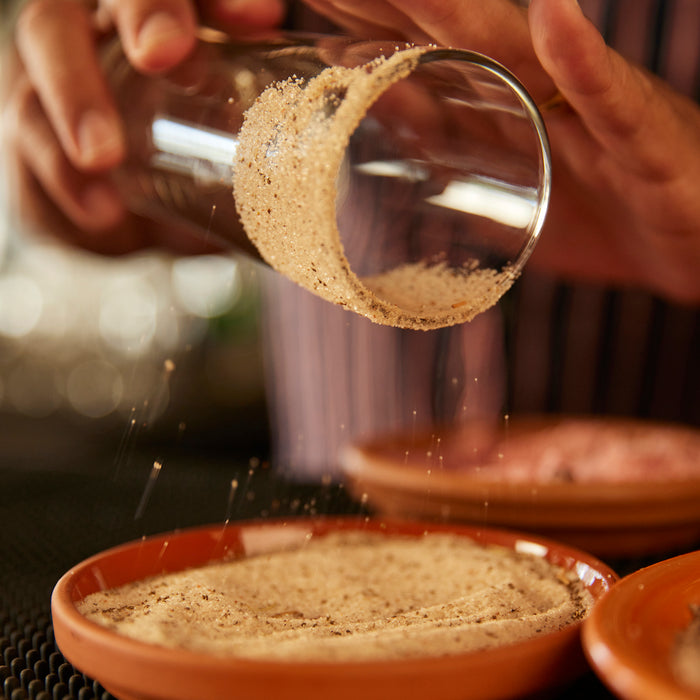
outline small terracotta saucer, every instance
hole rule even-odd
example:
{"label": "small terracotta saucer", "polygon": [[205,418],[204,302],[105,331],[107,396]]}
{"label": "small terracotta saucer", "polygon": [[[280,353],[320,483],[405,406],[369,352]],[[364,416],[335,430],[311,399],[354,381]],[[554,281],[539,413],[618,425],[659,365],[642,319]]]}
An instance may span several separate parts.
{"label": "small terracotta saucer", "polygon": [[59,580],[52,595],[52,611],[56,641],[67,659],[121,700],[229,700],[329,700],[403,700],[412,696],[437,700],[490,700],[514,698],[567,684],[586,671],[587,666],[580,642],[581,621],[573,623],[559,631],[486,651],[407,660],[347,662],[285,662],[242,659],[161,647],[127,638],[84,618],[75,605],[88,594],[158,574],[198,566],[221,558],[270,550],[339,530],[370,530],[389,536],[399,534],[419,537],[427,531],[451,533],[485,543],[491,543],[537,554],[575,573],[596,600],[607,591],[618,577],[608,567],[590,555],[561,544],[528,535],[484,528],[361,518],[320,518],[261,521],[204,527],[155,536],[104,551],[77,565]]}
{"label": "small terracotta saucer", "polygon": [[689,427],[623,419],[565,416],[511,418],[509,425],[478,422],[421,433],[380,435],[346,447],[341,454],[341,465],[351,492],[383,515],[461,522],[525,530],[568,543],[603,558],[636,557],[693,549],[700,541],[700,431]]}
{"label": "small terracotta saucer", "polygon": [[690,605],[700,605],[700,550],[672,558],[640,570],[619,581],[596,605],[584,624],[583,639],[585,652],[596,672],[614,693],[625,700],[698,700],[700,692],[685,684],[674,670],[673,653],[677,640],[693,619]]}

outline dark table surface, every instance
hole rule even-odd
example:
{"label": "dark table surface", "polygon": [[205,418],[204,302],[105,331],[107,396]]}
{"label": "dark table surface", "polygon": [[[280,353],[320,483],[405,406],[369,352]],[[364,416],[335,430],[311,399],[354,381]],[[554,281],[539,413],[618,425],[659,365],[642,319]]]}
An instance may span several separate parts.
{"label": "dark table surface", "polygon": [[[212,450],[197,446],[150,443],[143,444],[135,440],[96,440],[77,431],[58,429],[0,420],[0,665],[0,696],[10,700],[107,700],[112,697],[96,682],[68,663],[53,641],[49,597],[58,578],[76,563],[108,547],[151,534],[229,519],[249,519],[268,515],[289,516],[312,514],[357,514],[363,510],[339,485],[323,486],[294,483],[280,478],[267,464],[263,446],[239,440],[236,448]],[[613,698],[592,672],[554,697],[571,698]],[[607,562],[622,575],[648,562]],[[152,467],[156,459],[163,464],[157,480],[147,488]],[[243,485],[231,500],[230,485],[233,478]]]}

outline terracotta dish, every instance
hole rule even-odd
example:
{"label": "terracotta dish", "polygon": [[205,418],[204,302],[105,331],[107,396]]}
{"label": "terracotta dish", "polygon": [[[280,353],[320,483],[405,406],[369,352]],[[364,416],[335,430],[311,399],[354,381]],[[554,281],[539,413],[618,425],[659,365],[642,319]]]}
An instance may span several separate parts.
{"label": "terracotta dish", "polygon": [[[690,606],[700,605],[700,550],[673,558],[640,570],[622,579],[599,601],[584,624],[583,638],[585,651],[596,672],[615,694],[627,700],[698,700],[700,692],[685,685],[674,671],[672,658],[674,646],[693,618]],[[695,650],[700,660],[700,646]]]}
{"label": "terracotta dish", "polygon": [[583,673],[587,666],[580,643],[581,622],[574,622],[559,631],[490,650],[452,656],[389,661],[337,662],[275,662],[209,655],[151,645],[122,636],[86,619],[75,607],[88,594],[161,573],[180,570],[252,551],[244,544],[254,542],[254,552],[269,551],[306,538],[339,530],[368,529],[385,534],[422,535],[426,530],[449,533],[537,554],[575,573],[596,600],[617,580],[615,574],[597,559],[569,547],[527,535],[488,529],[362,518],[261,521],[205,527],[156,536],[107,550],[77,565],[58,581],[52,597],[52,614],[57,643],[68,660],[122,700],[246,699],[305,700],[403,700],[408,697],[425,697],[434,700],[507,699],[566,684]]}
{"label": "terracotta dish", "polygon": [[627,420],[565,417],[553,418],[522,417],[503,424],[477,423],[422,434],[381,436],[346,448],[341,455],[341,463],[352,493],[384,515],[462,522],[527,530],[569,543],[602,557],[638,556],[691,548],[700,538],[700,431],[687,427]]}

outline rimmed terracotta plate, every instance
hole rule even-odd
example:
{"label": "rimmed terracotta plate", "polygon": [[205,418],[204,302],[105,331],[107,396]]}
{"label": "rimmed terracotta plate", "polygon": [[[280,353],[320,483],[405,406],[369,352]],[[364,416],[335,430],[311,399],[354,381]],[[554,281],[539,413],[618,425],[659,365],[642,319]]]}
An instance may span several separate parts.
{"label": "rimmed terracotta plate", "polygon": [[449,532],[473,539],[535,553],[574,572],[597,600],[617,578],[609,568],[595,558],[567,546],[522,534],[488,529],[362,518],[318,519],[249,522],[225,526],[217,525],[156,536],[107,550],[77,565],[59,580],[52,595],[52,612],[56,641],[65,657],[83,672],[96,679],[121,700],[183,700],[187,699],[306,700],[403,700],[411,696],[436,700],[491,700],[517,697],[570,682],[588,668],[580,644],[580,621],[561,630],[507,646],[474,653],[401,661],[327,662],[278,662],[215,656],[143,643],[117,634],[84,618],[75,605],[88,594],[160,573],[181,570],[225,557],[270,550],[338,530],[359,529],[382,533],[420,536],[426,531]]}
{"label": "rimmed terracotta plate", "polygon": [[690,700],[700,698],[700,690],[692,690],[674,670],[673,653],[680,636],[692,621],[691,605],[700,605],[700,550],[669,559],[640,570],[622,579],[599,601],[584,624],[583,637],[585,651],[598,676],[619,696],[627,700]]}
{"label": "rimmed terracotta plate", "polygon": [[380,514],[472,523],[528,530],[566,542],[602,557],[639,556],[692,548],[700,539],[700,431],[688,427],[619,419],[580,417],[521,417],[504,424],[478,423],[420,434],[382,436],[345,448],[340,460],[352,494],[370,503]]}

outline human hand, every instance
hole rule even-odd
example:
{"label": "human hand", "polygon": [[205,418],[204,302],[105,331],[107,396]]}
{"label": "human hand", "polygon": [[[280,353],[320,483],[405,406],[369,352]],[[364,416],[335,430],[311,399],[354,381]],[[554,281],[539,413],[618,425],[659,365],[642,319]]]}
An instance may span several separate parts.
{"label": "human hand", "polygon": [[696,197],[700,171],[700,108],[691,100],[673,91],[669,86],[608,48],[594,26],[583,16],[575,0],[531,0],[529,12],[510,0],[350,0],[306,0],[313,8],[356,35],[454,46],[480,51],[503,63],[522,81],[539,104],[546,103],[560,92],[564,99],[558,107],[544,110],[553,153],[553,182],[551,202],[546,224],[530,265],[543,267],[570,278],[626,285],[641,285],[679,302],[700,302],[700,198]]}
{"label": "human hand", "polygon": [[12,175],[13,197],[24,217],[68,242],[103,254],[120,254],[155,245],[184,253],[213,252],[215,244],[168,225],[167,230],[128,212],[108,174],[125,157],[125,141],[121,122],[98,62],[99,41],[117,30],[129,60],[140,72],[156,73],[169,69],[184,59],[194,47],[196,24],[201,20],[234,34],[277,25],[283,14],[282,0],[207,0],[196,4],[187,0],[106,0],[95,11],[77,0],[32,0],[25,4],[16,24],[13,46],[8,47],[8,76],[4,87],[3,152]]}

